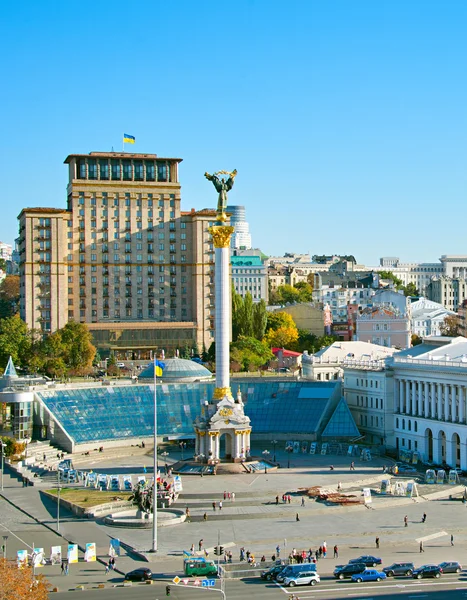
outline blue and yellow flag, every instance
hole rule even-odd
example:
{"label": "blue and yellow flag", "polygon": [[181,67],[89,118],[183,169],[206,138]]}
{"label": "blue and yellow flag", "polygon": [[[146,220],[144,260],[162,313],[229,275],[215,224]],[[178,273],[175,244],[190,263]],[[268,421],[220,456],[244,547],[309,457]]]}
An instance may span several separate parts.
{"label": "blue and yellow flag", "polygon": [[156,376],[161,377],[163,373],[163,369],[165,368],[165,363],[160,361],[155,358],[154,360],[154,364],[155,372]]}
{"label": "blue and yellow flag", "polygon": [[135,143],[135,137],[124,133],[123,140],[124,143],[128,143],[133,144]]}

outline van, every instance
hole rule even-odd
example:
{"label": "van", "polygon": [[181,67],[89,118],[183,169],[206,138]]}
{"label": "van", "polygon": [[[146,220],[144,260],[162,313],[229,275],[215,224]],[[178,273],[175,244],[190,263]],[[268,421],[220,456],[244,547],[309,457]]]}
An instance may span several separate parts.
{"label": "van", "polygon": [[217,568],[214,561],[208,560],[201,558],[192,557],[184,559],[184,571],[185,575],[190,576],[213,575],[217,575]]}
{"label": "van", "polygon": [[316,564],[312,563],[302,563],[300,564],[294,564],[286,566],[284,568],[276,577],[276,581],[280,583],[284,582],[285,578],[291,578],[297,576],[301,572],[305,571],[310,572],[316,572]]}
{"label": "van", "polygon": [[318,573],[309,569],[298,573],[292,577],[288,577],[284,580],[283,585],[293,587],[297,585],[309,585],[313,586],[320,582],[320,577]]}

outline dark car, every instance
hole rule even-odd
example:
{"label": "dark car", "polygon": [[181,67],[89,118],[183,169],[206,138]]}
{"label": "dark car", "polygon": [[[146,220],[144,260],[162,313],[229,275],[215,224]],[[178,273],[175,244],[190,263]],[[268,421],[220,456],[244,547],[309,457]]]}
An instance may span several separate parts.
{"label": "dark car", "polygon": [[413,571],[413,578],[419,579],[426,578],[439,578],[443,572],[441,568],[437,565],[423,565]]}
{"label": "dark car", "polygon": [[334,571],[334,577],[341,580],[346,578],[350,578],[354,575],[362,573],[366,569],[366,565],[363,563],[351,563],[353,564],[341,565],[337,565]]}
{"label": "dark car", "polygon": [[125,575],[125,580],[132,581],[146,581],[152,579],[152,571],[148,568],[139,568],[130,572]]}
{"label": "dark car", "polygon": [[285,565],[274,565],[269,569],[261,572],[261,578],[266,580],[269,581],[274,580],[279,573],[284,569]]}
{"label": "dark car", "polygon": [[385,574],[389,577],[398,575],[407,576],[411,576],[414,570],[414,564],[410,562],[401,562],[397,563],[394,563],[391,565],[382,569]]}
{"label": "dark car", "polygon": [[368,567],[373,567],[377,565],[382,564],[382,559],[380,558],[369,555],[364,555],[357,558],[349,560],[349,564],[358,563],[362,563],[366,565]]}
{"label": "dark car", "polygon": [[462,567],[458,562],[454,561],[449,561],[451,562],[443,562],[439,564],[440,569],[441,567],[442,573],[461,573],[462,569]]}

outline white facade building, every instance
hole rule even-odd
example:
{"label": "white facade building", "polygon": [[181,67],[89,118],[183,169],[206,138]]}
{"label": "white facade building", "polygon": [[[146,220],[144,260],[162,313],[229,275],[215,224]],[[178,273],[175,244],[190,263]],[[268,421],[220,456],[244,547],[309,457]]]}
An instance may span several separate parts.
{"label": "white facade building", "polygon": [[227,214],[230,213],[230,224],[236,228],[233,234],[232,234],[230,247],[234,249],[240,249],[238,248],[249,249],[252,247],[252,243],[249,228],[249,224],[246,220],[245,207],[238,205],[230,205],[226,207]]}
{"label": "white facade building", "polygon": [[411,332],[421,338],[441,335],[441,328],[446,317],[455,314],[453,311],[448,310],[441,304],[423,297],[410,305],[411,311]]}
{"label": "white facade building", "polygon": [[[396,354],[381,364],[379,368],[363,369],[357,365],[349,365],[344,368],[344,395],[358,427],[368,436],[368,441],[381,443],[383,437],[387,445],[392,445],[401,450],[417,452],[423,461],[440,464],[444,462],[453,467],[467,468],[467,338],[430,337],[424,340],[422,344]],[[379,420],[377,426],[374,411],[381,410],[382,406],[384,423]]]}

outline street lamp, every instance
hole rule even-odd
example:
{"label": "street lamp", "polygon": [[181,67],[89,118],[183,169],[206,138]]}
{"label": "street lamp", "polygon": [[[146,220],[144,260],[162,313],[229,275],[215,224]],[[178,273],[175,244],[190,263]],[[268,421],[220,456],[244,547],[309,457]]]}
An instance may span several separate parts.
{"label": "street lamp", "polygon": [[60,494],[61,490],[60,477],[60,471],[57,465],[57,485],[58,483],[57,492],[57,532],[59,532],[60,528]]}
{"label": "street lamp", "polygon": [[8,535],[4,535],[2,536],[3,542],[3,558],[6,559],[7,553],[7,545]]}
{"label": "street lamp", "polygon": [[6,443],[1,440],[0,439],[1,451],[1,488],[2,492],[4,488],[4,454],[6,446]]}
{"label": "street lamp", "polygon": [[276,461],[276,446],[278,442],[276,441],[278,440],[274,440],[270,442],[273,444],[274,450],[274,454],[273,458],[274,464]]}
{"label": "street lamp", "polygon": [[267,460],[270,454],[271,453],[267,450],[264,450],[262,453],[266,460]]}
{"label": "street lamp", "polygon": [[286,468],[290,468],[290,455],[293,451],[293,447],[291,446],[287,446],[286,449],[286,451],[288,455],[288,467]]}
{"label": "street lamp", "polygon": [[182,462],[184,459],[184,449],[185,449],[187,445],[185,441],[184,443],[183,441],[179,443],[179,445],[181,449],[181,454]]}
{"label": "street lamp", "polygon": [[168,466],[166,461],[169,454],[167,451],[165,451],[161,453],[161,456],[164,457],[165,467],[165,473],[167,476],[168,472]]}

